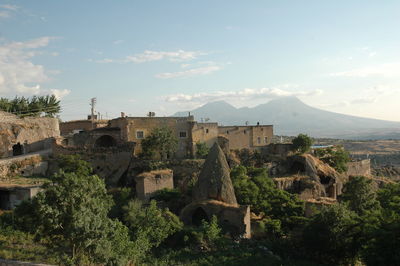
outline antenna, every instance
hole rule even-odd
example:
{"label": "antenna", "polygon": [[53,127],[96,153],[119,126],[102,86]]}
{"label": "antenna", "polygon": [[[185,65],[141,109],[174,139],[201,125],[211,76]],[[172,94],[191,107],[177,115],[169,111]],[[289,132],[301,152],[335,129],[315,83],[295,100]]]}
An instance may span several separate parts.
{"label": "antenna", "polygon": [[91,115],[92,129],[93,127],[94,122],[95,114],[94,116],[95,112],[95,108],[97,101],[98,100],[94,97],[95,98],[91,98],[91,104],[90,102],[91,110]]}

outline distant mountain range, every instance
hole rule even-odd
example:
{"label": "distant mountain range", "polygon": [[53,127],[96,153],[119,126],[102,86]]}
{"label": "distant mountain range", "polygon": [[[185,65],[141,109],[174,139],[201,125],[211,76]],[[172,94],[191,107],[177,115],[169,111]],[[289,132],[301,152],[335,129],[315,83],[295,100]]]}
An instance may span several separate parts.
{"label": "distant mountain range", "polygon": [[[224,101],[218,101],[209,103],[189,112],[194,116],[197,121],[207,120],[217,122],[223,125],[244,125],[246,122],[251,125],[255,125],[258,121],[261,124],[270,124],[274,125],[274,131],[275,135],[296,135],[300,133],[305,133],[314,137],[322,137],[348,139],[383,139],[387,138],[400,139],[400,122],[396,122],[352,116],[327,111],[315,108],[307,105],[295,97],[285,97],[270,101],[252,108],[245,107],[241,108],[236,108]],[[189,111],[176,113],[172,116],[187,116]]]}

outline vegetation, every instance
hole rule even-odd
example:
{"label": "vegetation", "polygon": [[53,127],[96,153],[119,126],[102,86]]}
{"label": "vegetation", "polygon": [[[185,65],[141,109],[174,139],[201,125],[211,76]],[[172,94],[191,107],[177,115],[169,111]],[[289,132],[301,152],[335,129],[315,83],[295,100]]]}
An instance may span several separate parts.
{"label": "vegetation", "polygon": [[273,181],[268,177],[265,169],[249,168],[242,166],[238,166],[231,171],[231,176],[237,198],[239,204],[250,205],[253,212],[262,216],[263,218],[262,224],[265,229],[267,234],[282,234],[286,233],[296,225],[301,224],[301,221],[304,214],[304,203],[298,199],[296,195],[291,194],[285,191],[277,189]]}
{"label": "vegetation", "polygon": [[205,142],[197,142],[196,145],[196,158],[200,158],[205,159],[207,156],[210,150]]}
{"label": "vegetation", "polygon": [[185,196],[178,190],[165,189],[156,193],[150,203],[144,204],[136,199],[133,191],[128,188],[115,188],[107,191],[103,180],[93,174],[90,165],[75,156],[61,156],[57,160],[60,170],[33,200],[21,203],[13,212],[7,212],[0,215],[0,257],[4,258],[67,265],[368,265],[400,265],[400,184],[394,183],[379,188],[367,177],[354,177],[345,184],[337,203],[316,209],[310,218],[304,216],[304,203],[296,196],[276,188],[272,179],[268,177],[266,169],[240,165],[231,170],[231,176],[238,202],[250,206],[255,215],[252,240],[233,239],[216,216],[196,227],[185,226],[173,212],[159,206],[169,206],[178,214],[178,205],[185,201]]}
{"label": "vegetation", "polygon": [[329,265],[346,265],[353,264],[357,257],[357,253],[359,249],[359,244],[357,241],[358,231],[356,218],[356,214],[342,205],[334,205],[323,208],[321,212],[314,216],[313,218],[305,228],[303,235],[303,241],[305,249],[308,251],[308,256],[312,255],[312,256],[318,263]]}
{"label": "vegetation", "polygon": [[150,135],[143,139],[141,143],[142,147],[142,157],[149,159],[160,159],[164,160],[170,157],[175,152],[177,148],[177,144],[178,140],[174,135],[171,129],[167,127],[161,127],[153,130]]}
{"label": "vegetation", "polygon": [[311,147],[312,143],[312,140],[308,135],[304,134],[300,134],[292,140],[293,148],[293,150],[299,153],[305,153],[309,151]]}
{"label": "vegetation", "polygon": [[360,216],[367,215],[369,212],[377,210],[381,207],[377,199],[376,191],[377,189],[373,186],[371,178],[370,180],[362,176],[358,176],[350,179],[344,186],[343,190],[343,194],[339,196],[339,200],[344,204],[351,210],[355,212]]}
{"label": "vegetation", "polygon": [[44,96],[33,96],[32,98],[18,97],[13,98],[15,99],[10,100],[6,98],[0,98],[0,110],[7,112],[12,113],[21,117],[30,116],[39,116],[43,114],[47,117],[54,117],[59,114],[61,110],[60,101],[53,95],[48,95]]}
{"label": "vegetation", "polygon": [[341,173],[347,171],[347,164],[350,160],[350,156],[348,152],[341,146],[337,146],[333,147],[329,147],[322,149],[316,149],[315,152],[316,156],[318,157],[324,162],[328,164],[334,168],[336,170]]}

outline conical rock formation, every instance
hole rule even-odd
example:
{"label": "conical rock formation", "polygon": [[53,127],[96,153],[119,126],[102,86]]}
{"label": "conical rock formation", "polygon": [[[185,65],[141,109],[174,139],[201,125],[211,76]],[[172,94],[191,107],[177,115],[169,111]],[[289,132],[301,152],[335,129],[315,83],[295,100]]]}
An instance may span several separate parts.
{"label": "conical rock formation", "polygon": [[230,176],[230,169],[226,159],[225,155],[222,150],[216,142],[213,147],[212,147],[204,164],[198,179],[197,190],[196,188],[194,192],[194,196],[195,200],[204,200],[211,199],[221,201],[233,205],[237,205],[237,203],[232,182]]}

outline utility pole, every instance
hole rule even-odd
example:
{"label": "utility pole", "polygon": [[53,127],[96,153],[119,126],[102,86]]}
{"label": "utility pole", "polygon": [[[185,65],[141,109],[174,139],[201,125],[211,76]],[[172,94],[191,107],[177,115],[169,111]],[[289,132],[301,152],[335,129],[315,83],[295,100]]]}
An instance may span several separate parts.
{"label": "utility pole", "polygon": [[95,110],[95,106],[97,102],[97,99],[94,97],[95,98],[91,98],[91,104],[90,102],[91,110],[91,116],[92,130],[94,127],[94,122]]}

